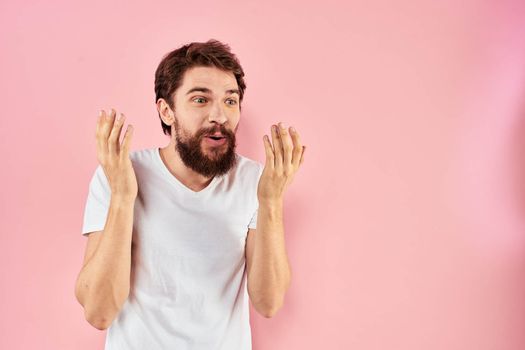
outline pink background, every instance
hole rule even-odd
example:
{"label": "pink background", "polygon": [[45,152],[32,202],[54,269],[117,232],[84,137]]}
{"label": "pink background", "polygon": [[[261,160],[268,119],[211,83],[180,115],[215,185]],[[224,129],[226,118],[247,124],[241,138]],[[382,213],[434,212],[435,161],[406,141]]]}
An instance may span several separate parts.
{"label": "pink background", "polygon": [[102,349],[105,335],[88,324],[75,298],[74,283],[82,262],[86,240],[80,233],[89,180],[97,164],[94,132],[97,110],[115,107],[136,128],[132,149],[167,145],[155,110],[153,85],[155,69],[163,54],[186,43],[214,38],[228,43],[245,68],[247,87],[240,126],[238,152],[264,163],[263,137],[278,120],[297,128],[307,149],[304,163],[287,194],[285,205],[286,242],[294,277],[283,307],[273,319],[264,319],[251,308],[254,349],[376,349],[429,350],[448,349],[525,349],[525,5],[519,1],[390,1],[386,0],[302,2],[298,1],[110,2],[35,1],[17,2],[11,0],[0,3],[0,83],[1,113],[0,144],[2,148],[0,244],[0,349]]}

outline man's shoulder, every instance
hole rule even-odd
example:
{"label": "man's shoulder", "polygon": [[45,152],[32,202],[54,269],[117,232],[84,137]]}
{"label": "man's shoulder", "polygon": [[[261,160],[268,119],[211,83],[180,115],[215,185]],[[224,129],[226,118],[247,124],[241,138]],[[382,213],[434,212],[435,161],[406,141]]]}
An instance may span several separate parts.
{"label": "man's shoulder", "polygon": [[130,151],[129,153],[130,161],[131,159],[134,163],[138,163],[147,162],[153,161],[157,151],[157,147],[153,147],[151,148],[147,148],[135,150]]}
{"label": "man's shoulder", "polygon": [[239,172],[246,173],[246,172],[259,174],[263,171],[264,165],[258,161],[249,158],[240,154],[236,153],[237,157],[237,168]]}

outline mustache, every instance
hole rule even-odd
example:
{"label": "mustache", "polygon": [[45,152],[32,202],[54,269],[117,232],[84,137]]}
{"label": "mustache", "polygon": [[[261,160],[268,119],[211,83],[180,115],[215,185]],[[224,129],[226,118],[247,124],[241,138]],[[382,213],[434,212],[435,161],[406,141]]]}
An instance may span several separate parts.
{"label": "mustache", "polygon": [[219,133],[223,135],[224,137],[231,138],[231,137],[233,133],[226,129],[220,128],[218,129],[206,130],[201,132],[201,137],[206,137],[207,135]]}

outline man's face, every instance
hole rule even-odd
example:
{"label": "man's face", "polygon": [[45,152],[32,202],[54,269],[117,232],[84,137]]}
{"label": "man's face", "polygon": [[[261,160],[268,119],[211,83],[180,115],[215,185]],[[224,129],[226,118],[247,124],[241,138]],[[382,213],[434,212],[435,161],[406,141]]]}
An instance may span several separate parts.
{"label": "man's face", "polygon": [[[207,177],[226,174],[235,164],[236,158],[235,150],[236,146],[236,134],[240,117],[239,102],[238,86],[234,75],[230,72],[226,72],[214,67],[193,67],[185,72],[182,85],[178,88],[173,97],[175,103],[174,108],[175,120],[174,125],[176,148],[186,166]],[[216,141],[209,135],[216,135],[220,138]]]}

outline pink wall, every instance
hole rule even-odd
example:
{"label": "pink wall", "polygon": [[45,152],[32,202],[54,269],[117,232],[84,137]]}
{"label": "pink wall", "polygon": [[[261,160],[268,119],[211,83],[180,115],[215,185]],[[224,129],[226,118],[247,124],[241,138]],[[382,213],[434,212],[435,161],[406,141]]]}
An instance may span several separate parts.
{"label": "pink wall", "polygon": [[252,308],[253,349],[289,349],[516,350],[525,348],[525,34],[525,5],[517,1],[334,1],[208,2],[170,1],[156,3],[41,1],[17,2],[10,0],[0,3],[0,74],[2,170],[0,174],[0,245],[0,349],[101,349],[105,335],[85,322],[82,311],[74,296],[74,283],[82,261],[86,241],[80,232],[88,182],[97,163],[94,134],[97,110],[112,107],[125,113],[135,128],[133,149],[167,145],[155,112],[153,85],[154,71],[163,54],[183,44],[215,38],[229,43],[246,70],[247,87],[239,133],[239,153],[264,162],[262,137],[277,120],[296,127],[307,147],[304,163],[286,197],[285,220],[287,247],[294,275],[283,309],[272,319],[261,318]]}

